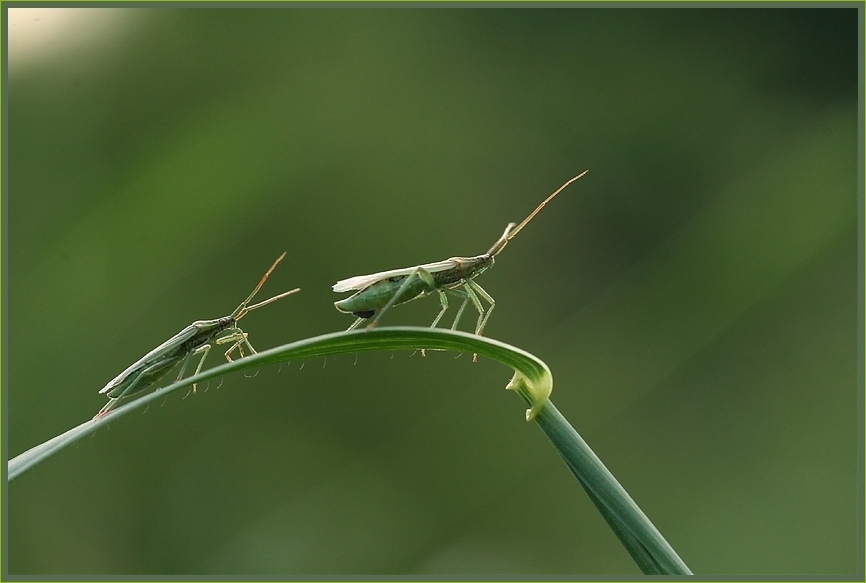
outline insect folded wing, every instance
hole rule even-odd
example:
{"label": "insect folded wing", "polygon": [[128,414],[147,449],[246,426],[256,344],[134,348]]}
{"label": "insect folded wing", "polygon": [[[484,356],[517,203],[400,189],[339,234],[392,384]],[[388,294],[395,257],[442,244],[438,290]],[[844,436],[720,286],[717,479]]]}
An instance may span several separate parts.
{"label": "insect folded wing", "polygon": [[[332,286],[332,290],[339,293],[343,292],[363,290],[375,283],[386,279],[406,276],[411,274],[417,270],[418,266],[414,267],[402,268],[365,275],[352,277],[347,279],[341,280]],[[448,260],[421,265],[420,267],[430,273],[440,272],[455,267],[455,262],[450,259]]]}
{"label": "insect folded wing", "polygon": [[357,276],[339,281],[332,286],[332,290],[339,293],[344,292],[361,290],[378,281],[378,278],[374,275],[367,275],[365,276]]}
{"label": "insect folded wing", "polygon": [[108,383],[99,392],[99,394],[105,394],[109,392],[121,384],[130,374],[133,371],[129,368],[123,372]]}

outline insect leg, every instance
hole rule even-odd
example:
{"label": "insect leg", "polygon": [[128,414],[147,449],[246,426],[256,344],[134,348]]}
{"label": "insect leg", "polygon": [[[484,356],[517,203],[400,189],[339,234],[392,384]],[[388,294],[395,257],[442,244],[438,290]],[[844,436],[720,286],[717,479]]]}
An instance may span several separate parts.
{"label": "insect leg", "polygon": [[[246,357],[243,352],[243,345],[246,345],[251,354],[257,354],[257,352],[252,345],[248,342],[248,333],[243,333],[243,338],[238,341],[238,351],[242,358]],[[252,377],[256,377],[259,373],[259,369],[257,367]]]}
{"label": "insect leg", "polygon": [[[185,357],[179,373],[174,382],[177,383],[182,379],[183,375],[192,359],[193,356],[197,353],[197,349],[189,352],[186,357]],[[193,386],[191,392],[194,393],[195,391],[195,386]],[[184,399],[190,394],[189,391]]]}
{"label": "insect leg", "polygon": [[430,327],[435,328],[437,324],[440,320],[449,306],[447,297],[444,291],[440,290],[437,290],[438,294],[439,294],[441,310],[434,320]]}
{"label": "insect leg", "polygon": [[227,361],[232,362],[231,353],[237,349],[241,359],[245,356],[243,348],[245,344],[252,353],[255,354],[255,350],[248,341],[248,334],[237,328],[228,328],[234,333],[218,338],[215,342],[218,344],[222,344],[233,343],[229,349],[224,354]]}
{"label": "insect leg", "polygon": [[[251,354],[258,353],[248,340],[248,333],[243,332],[239,327],[227,329],[234,333],[219,338],[216,342],[219,344],[234,342],[224,355],[228,362],[232,362],[231,353],[237,349],[240,359],[245,358],[244,347],[245,345]],[[258,370],[251,377],[257,376]]]}
{"label": "insect leg", "polygon": [[[189,352],[189,354],[185,357],[179,373],[174,382],[177,382],[181,380],[193,357],[203,352],[204,354],[194,374],[198,374],[200,371],[205,357],[210,349],[210,345],[208,343]],[[192,388],[192,393],[196,392],[195,383]]]}
{"label": "insect leg", "polygon": [[99,411],[93,418],[94,421],[99,419],[103,417],[109,413],[114,407],[118,403],[118,399],[110,398],[109,400]]}
{"label": "insect leg", "polygon": [[[481,336],[487,321],[495,306],[495,301],[481,286],[471,279],[466,279],[464,287],[467,295],[479,313],[475,334]],[[479,299],[479,295],[485,299],[490,304],[489,308],[485,311]],[[477,361],[477,354],[473,354],[473,362]]]}
{"label": "insect leg", "polygon": [[[440,320],[449,306],[447,296],[445,292],[441,289],[437,291],[439,295],[440,301],[441,310],[434,320],[430,327],[431,328],[435,328],[437,324]],[[422,357],[426,356],[426,349],[421,349]]]}
{"label": "insect leg", "polygon": [[242,342],[246,345],[249,350],[251,354],[256,354],[257,352],[254,348],[249,342],[248,339],[248,335],[247,333],[243,333],[243,338]]}
{"label": "insect leg", "polygon": [[[459,322],[462,316],[464,311],[468,304],[470,299],[468,294],[465,293],[458,290],[453,290],[455,294],[459,295],[464,296],[464,300],[459,308],[452,325],[450,330],[456,330]],[[473,354],[474,361],[477,361],[477,355]],[[455,359],[462,355],[460,352]]]}
{"label": "insect leg", "polygon": [[388,302],[376,315],[372,322],[367,325],[367,330],[372,329],[386,312],[394,305],[403,294],[411,282],[413,277],[417,277],[423,281],[428,286],[430,291],[436,288],[433,276],[423,267],[419,266],[408,275],[395,293]]}
{"label": "insect leg", "polygon": [[365,319],[360,317],[355,320],[355,322],[345,331],[349,331],[353,330],[359,326]]}
{"label": "insect leg", "polygon": [[[469,279],[467,283],[466,289],[480,313],[477,327],[475,333],[477,335],[481,335],[486,323],[495,307],[495,300],[478,284],[473,280]],[[476,293],[486,300],[490,305],[486,312],[484,312]]]}
{"label": "insect leg", "polygon": [[196,350],[192,351],[185,357],[179,373],[175,380],[176,383],[181,380],[194,354],[196,354]]}
{"label": "insect leg", "polygon": [[470,298],[468,294],[454,290],[454,293],[464,296],[464,300],[459,309],[455,317],[455,319],[451,327],[451,330],[456,330],[459,322],[468,303]]}
{"label": "insect leg", "polygon": [[[198,348],[193,351],[188,358],[191,358],[193,355],[202,354],[202,356],[193,376],[198,375],[202,369],[203,363],[208,353],[211,348],[211,344],[206,344]],[[196,382],[192,386],[192,392],[195,393],[196,391]],[[186,366],[186,361],[182,368],[182,373]],[[179,375],[178,380],[181,379]]]}
{"label": "insect leg", "polygon": [[471,280],[465,280],[464,289],[467,294],[467,296],[472,302],[474,306],[479,313],[478,319],[476,325],[475,334],[478,335],[483,326],[485,311],[477,295],[470,285]]}

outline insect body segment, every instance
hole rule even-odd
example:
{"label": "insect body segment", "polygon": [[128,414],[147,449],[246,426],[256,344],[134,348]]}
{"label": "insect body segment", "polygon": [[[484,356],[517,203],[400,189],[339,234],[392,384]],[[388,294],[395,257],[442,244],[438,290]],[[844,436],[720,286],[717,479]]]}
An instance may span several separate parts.
{"label": "insect body segment", "polygon": [[[467,305],[471,302],[479,314],[474,334],[481,335],[488,319],[495,306],[495,301],[474,279],[494,264],[494,259],[514,236],[551,200],[573,182],[585,175],[587,171],[569,180],[547,198],[519,224],[509,223],[501,236],[485,254],[472,257],[453,257],[443,261],[349,278],[338,282],[332,287],[335,292],[355,291],[352,296],[335,302],[335,306],[339,311],[356,315],[357,319],[347,330],[352,330],[365,320],[373,318],[366,328],[371,329],[391,307],[437,292],[440,299],[441,310],[430,327],[435,327],[448,308],[447,292],[455,295],[463,300],[451,328],[455,329]],[[490,306],[485,310],[480,299],[485,300]]]}
{"label": "insect body segment", "polygon": [[[202,355],[194,374],[200,373],[204,361],[213,344],[221,345],[232,344],[224,355],[228,361],[232,361],[231,354],[236,350],[241,358],[245,357],[244,346],[251,353],[256,353],[245,333],[237,325],[238,321],[251,311],[297,292],[298,288],[283,293],[253,305],[248,304],[262,287],[270,274],[286,254],[284,252],[271,266],[250,295],[230,315],[211,320],[201,320],[194,322],[135,362],[108,383],[99,393],[106,395],[110,400],[97,414],[94,419],[102,417],[113,409],[121,398],[130,396],[146,390],[154,384],[179,362],[183,362],[175,382],[181,380],[194,356]],[[195,393],[196,386],[192,385]]]}

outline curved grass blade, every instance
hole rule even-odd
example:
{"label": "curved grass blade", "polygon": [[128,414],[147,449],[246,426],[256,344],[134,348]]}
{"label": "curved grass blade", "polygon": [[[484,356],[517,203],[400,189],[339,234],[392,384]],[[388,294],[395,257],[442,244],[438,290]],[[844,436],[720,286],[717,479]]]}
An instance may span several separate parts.
{"label": "curved grass blade", "polygon": [[534,355],[499,341],[458,331],[411,327],[387,327],[365,331],[340,332],[306,339],[261,352],[208,370],[148,394],[118,408],[104,418],[88,421],[10,460],[8,464],[8,480],[12,480],[37,464],[107,423],[144,406],[168,393],[221,375],[267,364],[326,355],[367,351],[423,348],[472,352],[497,360],[516,371],[507,388],[516,391],[531,407],[526,413],[527,420],[535,420],[643,573],[649,575],[690,575],[691,571],[580,436],[548,399],[552,390],[552,376],[546,364]]}
{"label": "curved grass blade", "polygon": [[552,376],[546,364],[534,355],[499,341],[458,331],[410,327],[386,327],[369,331],[339,332],[305,339],[257,353],[210,369],[154,391],[117,408],[102,418],[90,420],[15,457],[8,462],[8,480],[11,481],[33,466],[103,426],[172,392],[226,374],[273,363],[335,354],[382,350],[415,350],[420,348],[472,352],[492,358],[515,370],[515,375],[508,387],[515,390],[529,402],[532,408],[527,411],[527,419],[533,418],[550,394],[552,387]]}

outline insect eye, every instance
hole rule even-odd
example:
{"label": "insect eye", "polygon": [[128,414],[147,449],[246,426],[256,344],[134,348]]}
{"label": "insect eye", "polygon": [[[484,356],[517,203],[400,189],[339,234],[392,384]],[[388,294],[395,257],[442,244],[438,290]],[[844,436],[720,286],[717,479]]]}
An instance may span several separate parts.
{"label": "insect eye", "polygon": [[371,310],[369,311],[363,311],[353,312],[353,315],[360,318],[368,319],[372,317],[375,313],[376,312]]}

